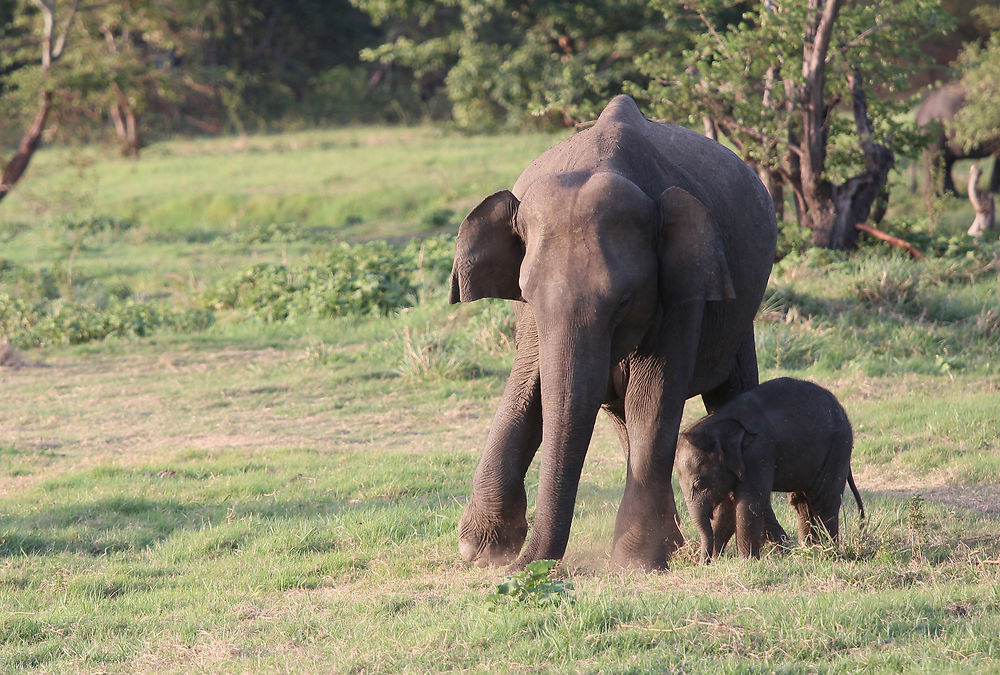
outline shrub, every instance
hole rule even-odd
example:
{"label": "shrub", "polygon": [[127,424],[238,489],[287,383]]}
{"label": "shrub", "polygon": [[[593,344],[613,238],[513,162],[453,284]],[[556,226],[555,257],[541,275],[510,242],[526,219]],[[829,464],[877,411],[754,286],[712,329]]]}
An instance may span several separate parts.
{"label": "shrub", "polygon": [[270,263],[258,264],[221,283],[204,295],[204,302],[212,308],[244,310],[245,315],[273,322],[302,317],[326,318],[349,315],[385,315],[399,308],[414,306],[423,294],[445,287],[453,256],[453,237],[443,236],[414,242],[402,247],[379,241],[357,244],[341,243],[322,259],[293,267]]}

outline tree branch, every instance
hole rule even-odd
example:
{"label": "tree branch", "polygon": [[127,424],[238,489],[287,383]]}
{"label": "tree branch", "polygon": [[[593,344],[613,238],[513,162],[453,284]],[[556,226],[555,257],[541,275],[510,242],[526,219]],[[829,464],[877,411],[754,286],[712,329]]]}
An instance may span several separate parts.
{"label": "tree branch", "polygon": [[902,248],[908,252],[914,259],[918,260],[924,257],[916,248],[906,241],[887,233],[872,226],[862,223],[856,223],[855,228],[870,235],[887,242],[896,247]]}
{"label": "tree branch", "polygon": [[79,0],[74,0],[67,17],[63,24],[61,33],[57,38],[56,43],[53,49],[52,60],[59,60],[63,54],[68,34],[79,5]]}
{"label": "tree branch", "polygon": [[764,142],[782,146],[790,150],[801,158],[802,156],[802,149],[787,141],[760,132],[754,129],[741,124],[730,118],[721,122],[717,120],[717,124],[723,129],[725,134],[731,138],[733,136],[726,129],[731,128],[740,132],[745,133]]}
{"label": "tree branch", "polygon": [[[839,51],[843,54],[860,44],[874,33],[889,25],[892,22],[877,22],[875,25],[865,30],[852,40],[840,46]],[[827,56],[827,62],[830,58],[830,55]]]}
{"label": "tree branch", "polygon": [[689,11],[694,11],[698,16],[710,34],[715,38],[719,45],[723,54],[729,54],[725,42],[700,8],[690,3],[686,3],[682,6]]}
{"label": "tree branch", "polygon": [[822,66],[826,61],[834,25],[843,0],[826,0],[812,45],[811,58],[807,60],[808,73],[804,73],[808,79],[810,74],[815,74],[822,71]]}

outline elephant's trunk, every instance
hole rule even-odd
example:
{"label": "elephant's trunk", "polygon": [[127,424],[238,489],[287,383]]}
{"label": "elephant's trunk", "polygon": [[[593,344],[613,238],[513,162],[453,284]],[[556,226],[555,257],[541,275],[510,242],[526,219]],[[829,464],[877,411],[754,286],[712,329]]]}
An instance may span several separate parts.
{"label": "elephant's trunk", "polygon": [[702,564],[710,564],[714,553],[714,533],[711,522],[712,509],[706,505],[699,505],[697,508],[698,513],[697,518],[697,525],[700,535],[701,543],[700,560]]}
{"label": "elephant's trunk", "polygon": [[535,519],[529,541],[513,567],[517,568],[537,559],[560,559],[564,553],[568,541],[576,496],[583,465],[598,413],[605,396],[610,368],[610,339],[576,338],[557,334],[540,337],[540,377],[543,425],[541,465]]}

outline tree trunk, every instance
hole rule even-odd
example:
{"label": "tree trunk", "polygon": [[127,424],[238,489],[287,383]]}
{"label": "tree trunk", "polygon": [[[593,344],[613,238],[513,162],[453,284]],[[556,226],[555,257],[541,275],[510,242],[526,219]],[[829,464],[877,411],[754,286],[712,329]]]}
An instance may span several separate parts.
{"label": "tree trunk", "polygon": [[889,171],[894,164],[894,155],[888,148],[874,141],[861,79],[857,72],[852,72],[849,78],[852,95],[852,105],[857,131],[863,147],[866,169],[864,173],[849,179],[841,185],[834,185],[825,180],[809,182],[804,180],[802,186],[807,206],[808,221],[806,225],[813,231],[813,244],[819,247],[842,250],[853,248],[857,239],[856,224],[865,222],[886,184]]}
{"label": "tree trunk", "polygon": [[122,156],[138,158],[141,146],[139,135],[137,116],[124,93],[114,82],[112,86],[118,102],[112,105],[109,111],[118,137]]}
{"label": "tree trunk", "polygon": [[968,195],[975,212],[975,218],[968,231],[970,236],[980,237],[986,232],[993,230],[995,223],[995,202],[993,193],[981,190],[978,185],[981,174],[978,165],[974,165],[970,168],[968,188]]}
{"label": "tree trunk", "polygon": [[771,197],[774,207],[776,218],[780,223],[784,218],[784,194],[782,178],[777,172],[765,167],[757,167],[758,176]]}
{"label": "tree trunk", "polygon": [[39,109],[32,123],[22,138],[18,148],[14,155],[4,166],[0,175],[0,201],[6,196],[25,172],[33,155],[40,145],[45,128],[47,119],[52,106],[52,91],[43,90],[40,97]]}

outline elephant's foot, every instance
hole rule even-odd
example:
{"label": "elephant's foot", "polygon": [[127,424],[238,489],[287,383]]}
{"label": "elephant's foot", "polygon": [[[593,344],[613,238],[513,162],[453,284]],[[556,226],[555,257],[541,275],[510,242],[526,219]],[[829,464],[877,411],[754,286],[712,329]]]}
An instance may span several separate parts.
{"label": "elephant's foot", "polygon": [[678,529],[673,527],[673,531],[660,532],[655,534],[648,532],[641,539],[632,531],[627,531],[617,538],[614,544],[612,554],[612,563],[621,567],[646,571],[662,570],[667,568],[669,558],[680,548],[684,545],[683,537]]}
{"label": "elephant's foot", "polygon": [[503,518],[492,514],[486,515],[471,502],[465,509],[459,523],[459,550],[462,558],[480,567],[505,565],[515,558],[521,549],[527,534],[528,526],[522,509],[519,516],[508,518]]}

